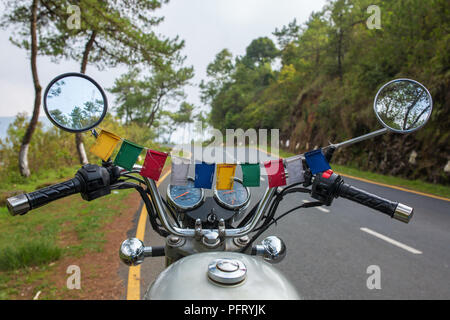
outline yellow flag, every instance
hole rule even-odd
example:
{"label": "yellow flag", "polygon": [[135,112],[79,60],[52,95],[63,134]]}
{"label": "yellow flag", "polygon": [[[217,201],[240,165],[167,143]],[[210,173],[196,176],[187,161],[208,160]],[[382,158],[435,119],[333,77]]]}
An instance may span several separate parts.
{"label": "yellow flag", "polygon": [[91,152],[99,157],[105,161],[109,159],[113,152],[116,146],[120,140],[120,137],[112,133],[105,130],[102,130],[98,136],[96,140],[96,144],[90,149]]}
{"label": "yellow flag", "polygon": [[219,190],[232,190],[233,188],[234,179],[236,167],[236,164],[218,164],[217,166],[217,170],[216,189]]}

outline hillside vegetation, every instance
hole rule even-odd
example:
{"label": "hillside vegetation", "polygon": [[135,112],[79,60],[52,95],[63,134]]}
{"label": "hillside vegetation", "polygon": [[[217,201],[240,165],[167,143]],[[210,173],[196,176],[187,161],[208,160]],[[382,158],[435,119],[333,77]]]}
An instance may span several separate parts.
{"label": "hillside vegetation", "polygon": [[[434,100],[434,110],[430,121],[423,129],[408,135],[388,134],[337,152],[333,161],[380,173],[445,184],[450,183],[450,175],[443,170],[450,159],[449,127],[450,69],[450,6],[448,0],[391,0],[385,1],[363,0],[339,0],[328,2],[322,11],[313,13],[305,24],[300,26],[294,21],[288,25],[274,31],[276,45],[269,37],[261,37],[251,42],[244,55],[235,57],[226,49],[218,53],[215,60],[209,64],[207,71],[208,80],[201,83],[203,101],[211,106],[210,122],[217,128],[268,129],[279,128],[283,145],[288,151],[299,153],[333,142],[338,142],[381,128],[373,112],[373,100],[378,90],[384,83],[397,78],[411,78],[423,83],[430,91]],[[380,28],[369,28],[375,11],[366,10],[372,5],[379,6]]]}

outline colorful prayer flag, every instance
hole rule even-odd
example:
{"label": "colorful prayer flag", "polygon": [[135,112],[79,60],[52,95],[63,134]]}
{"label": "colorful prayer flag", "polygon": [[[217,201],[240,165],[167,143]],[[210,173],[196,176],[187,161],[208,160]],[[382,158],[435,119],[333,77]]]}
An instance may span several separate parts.
{"label": "colorful prayer flag", "polygon": [[269,184],[269,188],[277,187],[286,185],[286,178],[285,171],[282,158],[278,160],[273,160],[265,162],[264,165],[268,176]]}
{"label": "colorful prayer flag", "polygon": [[251,164],[245,163],[247,164],[241,164],[241,167],[243,175],[243,185],[247,187],[259,187],[260,185],[260,165],[259,163],[255,164]]}
{"label": "colorful prayer flag", "polygon": [[288,180],[289,184],[292,184],[304,182],[304,173],[302,160],[299,156],[295,156],[285,160],[286,164],[286,167],[288,175]]}
{"label": "colorful prayer flag", "polygon": [[308,165],[312,173],[313,174],[314,174],[326,171],[330,169],[331,169],[322,152],[321,149],[318,149],[305,153],[305,158]]}
{"label": "colorful prayer flag", "polygon": [[234,178],[237,164],[217,164],[217,168],[216,189],[219,190],[232,190],[233,188]]}
{"label": "colorful prayer flag", "polygon": [[139,156],[139,155],[143,149],[144,148],[127,140],[123,140],[121,147],[114,161],[114,164],[128,170],[129,171],[131,171]]}
{"label": "colorful prayer flag", "polygon": [[105,130],[102,130],[98,136],[95,144],[90,150],[91,152],[99,157],[105,161],[109,161],[108,160],[112,154],[116,146],[121,139],[116,135],[112,133]]}
{"label": "colorful prayer flag", "polygon": [[171,180],[171,185],[186,186],[188,183],[188,177],[190,162],[188,159],[184,159],[172,156]]}
{"label": "colorful prayer flag", "polygon": [[143,176],[153,180],[158,181],[159,179],[168,155],[167,153],[151,150],[147,150],[146,156],[143,167],[140,172],[141,176]]}
{"label": "colorful prayer flag", "polygon": [[214,175],[215,168],[215,164],[209,164],[202,162],[204,163],[197,163],[195,166],[195,180],[194,187],[197,188],[211,189],[212,187]]}

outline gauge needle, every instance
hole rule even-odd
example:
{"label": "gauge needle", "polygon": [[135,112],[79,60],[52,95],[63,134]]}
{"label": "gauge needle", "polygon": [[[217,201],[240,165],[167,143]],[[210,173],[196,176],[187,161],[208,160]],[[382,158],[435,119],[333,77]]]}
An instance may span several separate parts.
{"label": "gauge needle", "polygon": [[176,199],[190,193],[189,191],[186,192],[174,198]]}
{"label": "gauge needle", "polygon": [[235,192],[235,190],[231,190],[231,191],[224,192],[223,194],[227,194]]}

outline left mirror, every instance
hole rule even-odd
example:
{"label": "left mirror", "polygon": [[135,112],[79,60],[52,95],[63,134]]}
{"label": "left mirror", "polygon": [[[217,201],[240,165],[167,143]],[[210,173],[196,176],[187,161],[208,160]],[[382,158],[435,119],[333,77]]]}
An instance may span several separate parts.
{"label": "left mirror", "polygon": [[91,78],[83,74],[77,73],[68,73],[59,76],[52,80],[45,90],[44,99],[44,109],[51,122],[62,129],[71,132],[82,132],[87,131],[95,127],[102,121],[106,114],[107,110],[107,101],[106,96],[102,88]]}

